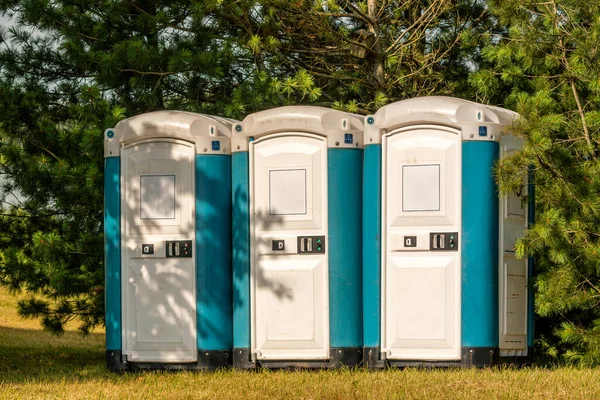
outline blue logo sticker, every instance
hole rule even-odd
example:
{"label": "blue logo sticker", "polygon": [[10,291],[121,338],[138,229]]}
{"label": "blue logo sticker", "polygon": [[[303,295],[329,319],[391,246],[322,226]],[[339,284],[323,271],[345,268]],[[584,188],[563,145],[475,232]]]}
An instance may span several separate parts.
{"label": "blue logo sticker", "polygon": [[113,138],[115,134],[113,130],[108,130],[107,133],[107,137],[109,138]]}
{"label": "blue logo sticker", "polygon": [[352,144],[353,142],[353,134],[346,133],[344,136],[344,143],[347,144]]}
{"label": "blue logo sticker", "polygon": [[220,142],[218,141],[212,141],[212,150],[215,151],[219,151],[220,149]]}
{"label": "blue logo sticker", "polygon": [[485,126],[479,126],[479,135],[480,137],[484,137],[487,136],[487,127]]}

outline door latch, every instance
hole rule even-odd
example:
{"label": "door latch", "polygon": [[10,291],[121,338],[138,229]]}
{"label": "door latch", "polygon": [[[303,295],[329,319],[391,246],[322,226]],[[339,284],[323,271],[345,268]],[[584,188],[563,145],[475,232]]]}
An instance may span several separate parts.
{"label": "door latch", "polygon": [[458,251],[458,232],[445,232],[443,233],[430,233],[430,251]]}
{"label": "door latch", "polygon": [[192,240],[183,240],[181,241],[166,241],[166,258],[188,258],[192,257]]}
{"label": "door latch", "polygon": [[298,254],[325,254],[325,236],[302,236],[298,237],[297,246],[297,250]]}

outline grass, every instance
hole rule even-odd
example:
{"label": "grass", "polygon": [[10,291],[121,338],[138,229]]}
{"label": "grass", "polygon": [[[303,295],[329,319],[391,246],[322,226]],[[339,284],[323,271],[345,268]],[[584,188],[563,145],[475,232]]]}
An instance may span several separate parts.
{"label": "grass", "polygon": [[16,314],[16,300],[0,289],[0,399],[57,398],[80,399],[98,398],[241,399],[428,399],[446,398],[451,399],[497,399],[600,398],[600,369],[555,368],[551,369],[535,368],[512,369],[508,368],[476,370],[426,370],[412,369],[369,372],[361,369],[332,371],[277,371],[241,372],[226,370],[213,373],[182,372],[178,373],[152,372],[117,374],[110,373],[104,369],[104,336],[101,330],[84,339],[71,327],[62,337],[55,337],[41,330],[37,321],[23,320]]}

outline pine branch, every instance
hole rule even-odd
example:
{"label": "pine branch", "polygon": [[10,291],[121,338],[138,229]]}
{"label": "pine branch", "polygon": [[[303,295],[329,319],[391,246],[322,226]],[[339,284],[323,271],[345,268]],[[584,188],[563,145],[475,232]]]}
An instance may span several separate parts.
{"label": "pine branch", "polygon": [[570,84],[572,91],[574,97],[576,102],[579,114],[581,118],[583,128],[586,141],[590,150],[592,150],[593,146],[591,141],[589,132],[586,121],[584,112],[582,108],[578,93],[576,88],[574,79],[570,77]]}
{"label": "pine branch", "polygon": [[143,76],[147,75],[160,76],[165,76],[179,74],[184,72],[188,72],[188,70],[179,71],[175,72],[175,71],[164,72],[146,71],[142,71],[134,69],[128,68],[124,68],[126,69],[119,69],[120,72],[132,72]]}
{"label": "pine branch", "polygon": [[347,0],[344,0],[344,4],[353,11],[364,20],[367,24],[372,26],[375,22],[371,17],[370,15],[366,14],[363,12],[351,2]]}

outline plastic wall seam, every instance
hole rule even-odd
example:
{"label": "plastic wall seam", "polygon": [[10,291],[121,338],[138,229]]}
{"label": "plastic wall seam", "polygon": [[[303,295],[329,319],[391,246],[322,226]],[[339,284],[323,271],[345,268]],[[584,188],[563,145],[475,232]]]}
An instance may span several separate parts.
{"label": "plastic wall seam", "polygon": [[363,347],[380,347],[381,281],[381,181],[382,160],[381,156],[382,148],[380,144],[366,145],[364,149],[363,186],[363,218],[362,222],[363,234],[363,274],[362,278],[363,292]]}
{"label": "plastic wall seam", "polygon": [[197,343],[199,351],[230,350],[233,344],[232,323],[232,304],[231,201],[231,155],[195,155],[196,229],[196,290],[197,312]]}
{"label": "plastic wall seam", "polygon": [[233,297],[233,348],[250,348],[250,303],[250,230],[249,207],[249,152],[234,152],[231,157],[232,163],[232,231]]}
{"label": "plastic wall seam", "polygon": [[362,195],[363,149],[342,149],[328,148],[328,205],[329,247],[328,251],[329,269],[330,342],[331,348],[359,347],[363,346],[362,315]]}
{"label": "plastic wall seam", "polygon": [[462,149],[462,242],[461,291],[462,295],[461,310],[461,342],[463,347],[499,347],[498,279],[499,223],[497,216],[499,208],[498,192],[494,179],[494,166],[499,154],[499,144],[495,142],[464,142]]}
{"label": "plastic wall seam", "polygon": [[121,202],[120,193],[120,157],[107,157],[104,161],[104,223],[105,245],[105,315],[106,337],[106,350],[122,350],[121,292],[121,236],[120,217],[121,213],[120,206]]}

